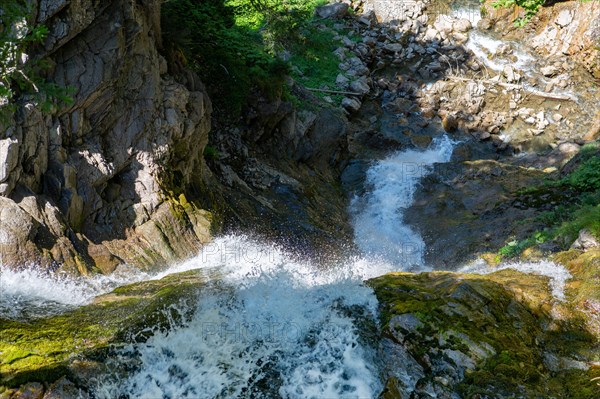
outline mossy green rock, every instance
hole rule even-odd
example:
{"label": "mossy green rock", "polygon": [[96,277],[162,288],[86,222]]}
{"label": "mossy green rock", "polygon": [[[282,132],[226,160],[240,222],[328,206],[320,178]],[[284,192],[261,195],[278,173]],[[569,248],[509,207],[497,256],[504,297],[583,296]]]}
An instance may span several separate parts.
{"label": "mossy green rock", "polygon": [[118,288],[111,293],[98,297],[93,303],[59,315],[26,322],[0,319],[0,387],[15,387],[28,382],[50,383],[65,375],[74,377],[85,368],[99,367],[110,345],[133,340],[143,340],[145,335],[158,328],[166,328],[171,323],[180,321],[188,316],[175,309],[173,305],[196,297],[196,293],[206,281],[196,270],[166,277],[160,280],[143,282]]}
{"label": "mossy green rock", "polygon": [[593,366],[599,355],[598,337],[587,329],[584,315],[568,302],[559,302],[553,298],[548,285],[548,278],[505,269],[485,276],[439,272],[418,274],[394,273],[373,279],[368,282],[374,289],[380,303],[382,330],[380,344],[381,361],[387,383],[381,397],[386,398],[431,397],[500,398],[598,398],[600,389],[591,379],[600,376],[600,371]]}

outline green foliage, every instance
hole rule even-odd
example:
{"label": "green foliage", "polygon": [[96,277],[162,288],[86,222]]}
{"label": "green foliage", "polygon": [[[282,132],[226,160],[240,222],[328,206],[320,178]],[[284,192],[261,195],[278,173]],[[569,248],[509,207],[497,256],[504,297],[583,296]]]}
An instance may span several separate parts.
{"label": "green foliage", "polygon": [[544,4],[546,0],[497,0],[490,5],[495,8],[509,8],[514,6],[518,6],[524,9],[525,13],[524,17],[516,18],[514,22],[515,26],[522,27],[536,14],[540,7]]}
{"label": "green foliage", "polygon": [[556,230],[555,235],[563,238],[566,242],[571,243],[577,238],[580,230],[587,229],[598,238],[600,238],[600,205],[594,206],[588,206],[590,205],[579,208],[571,214],[571,220],[563,222]]}
{"label": "green foliage", "polygon": [[206,160],[213,160],[218,159],[218,158],[220,154],[218,150],[214,147],[210,146],[206,146],[203,154]]}
{"label": "green foliage", "polygon": [[529,237],[523,240],[513,240],[509,242],[503,247],[498,251],[498,255],[502,258],[513,258],[520,255],[524,250],[535,245],[544,243],[553,237],[549,231],[537,231]]}
{"label": "green foliage", "polygon": [[338,46],[333,39],[333,34],[330,30],[311,25],[304,28],[299,35],[298,41],[292,48],[293,55],[291,61],[296,68],[295,78],[306,86],[313,88],[322,88],[326,86],[332,88],[335,84],[335,80],[339,72],[338,65],[339,61],[333,52]]}
{"label": "green foliage", "polygon": [[169,0],[162,5],[163,34],[168,47],[180,54],[182,61],[196,71],[206,83],[218,115],[230,122],[237,118],[254,90],[258,90],[261,94],[274,99],[290,93],[285,89],[284,79],[290,72],[290,63],[282,60],[280,56],[284,51],[292,54],[291,63],[297,65],[295,79],[303,76],[307,78],[303,83],[308,86],[320,82],[333,83],[337,74],[337,63],[332,53],[332,34],[321,32],[314,24],[312,17],[315,7],[326,2],[322,0]]}
{"label": "green foliage", "polygon": [[236,24],[236,10],[228,5],[222,0],[172,0],[164,3],[162,7],[162,24],[165,41],[172,48],[178,51],[186,64],[200,74],[207,85],[211,97],[216,108],[223,110],[229,120],[239,116],[251,90],[257,88],[267,95],[276,96],[280,90],[288,68],[284,62],[266,51],[260,32]]}
{"label": "green foliage", "polygon": [[575,189],[585,192],[600,190],[600,157],[594,156],[583,162],[580,167],[564,180],[564,183]]}
{"label": "green foliage", "polygon": [[[579,232],[583,229],[587,229],[600,240],[600,154],[597,144],[589,144],[582,147],[575,159],[579,164],[571,173],[560,179],[545,182],[541,186],[528,188],[521,191],[522,196],[550,198],[557,203],[552,209],[541,212],[532,221],[541,223],[546,226],[544,231],[539,231],[524,240],[512,240],[498,251],[498,258],[512,258],[520,255],[525,249],[550,240],[554,240],[566,249],[577,239]],[[528,219],[523,223],[530,223],[532,219]]]}
{"label": "green foliage", "polygon": [[0,11],[0,118],[4,119],[15,107],[14,101],[17,96],[23,94],[30,94],[35,96],[35,100],[41,105],[44,112],[52,109],[56,100],[60,102],[71,102],[68,90],[46,81],[42,76],[44,71],[48,66],[44,60],[32,58],[27,54],[38,44],[42,42],[48,33],[48,29],[44,25],[30,26],[28,22],[33,11],[30,2],[23,0],[5,0]]}

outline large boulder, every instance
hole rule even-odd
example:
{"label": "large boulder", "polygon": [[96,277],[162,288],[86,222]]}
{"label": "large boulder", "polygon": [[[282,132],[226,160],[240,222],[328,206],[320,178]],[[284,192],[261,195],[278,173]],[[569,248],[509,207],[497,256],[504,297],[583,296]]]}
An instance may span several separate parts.
{"label": "large boulder", "polygon": [[385,386],[380,398],[432,397],[455,398],[487,397],[502,398],[525,397],[593,397],[598,388],[591,379],[598,376],[598,371],[587,366],[597,348],[597,337],[577,322],[583,315],[570,304],[560,302],[552,295],[547,277],[521,273],[513,270],[505,270],[483,276],[440,272],[416,274],[404,273],[393,273],[367,281],[378,297],[382,329],[378,346]]}
{"label": "large boulder", "polygon": [[343,18],[347,16],[349,12],[349,5],[345,3],[337,3],[329,4],[322,6],[316,8],[315,12],[317,16],[324,19],[331,18],[338,19]]}

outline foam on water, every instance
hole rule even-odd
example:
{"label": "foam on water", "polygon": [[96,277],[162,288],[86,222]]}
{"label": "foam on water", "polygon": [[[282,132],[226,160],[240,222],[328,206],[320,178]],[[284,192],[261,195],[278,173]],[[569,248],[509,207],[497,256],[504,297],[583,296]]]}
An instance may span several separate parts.
{"label": "foam on water", "polygon": [[[373,350],[364,344],[355,317],[375,318],[377,301],[372,291],[362,283],[363,279],[391,271],[391,265],[355,259],[328,271],[310,263],[300,262],[274,246],[258,243],[241,236],[228,236],[219,239],[196,258],[178,266],[177,271],[218,267],[222,274],[218,284],[204,288],[198,299],[195,315],[189,323],[165,333],[158,333],[142,344],[131,345],[120,352],[115,364],[136,362],[140,366],[124,378],[107,376],[97,386],[96,395],[101,398],[111,398],[123,395],[133,398],[160,397],[249,397],[255,395],[270,397],[279,395],[290,398],[331,397],[372,398],[382,389],[373,360]],[[362,309],[359,316],[352,311],[357,305]]]}
{"label": "foam on water", "polygon": [[549,277],[550,281],[549,283],[553,296],[557,299],[561,301],[565,300],[565,296],[564,292],[566,281],[572,277],[571,275],[564,267],[553,262],[546,261],[532,262],[505,263],[493,268],[489,267],[484,261],[479,261],[464,267],[458,271],[463,273],[486,274],[492,273],[501,270],[510,269],[530,274],[534,274]]}
{"label": "foam on water", "polygon": [[469,39],[465,46],[474,53],[478,60],[482,61],[487,67],[496,71],[502,71],[506,65],[510,65],[518,71],[522,71],[526,73],[530,70],[535,60],[531,55],[520,49],[515,49],[512,55],[516,57],[515,61],[509,59],[505,59],[501,57],[494,57],[501,45],[506,44],[506,42],[501,40],[496,39],[483,32],[476,30],[469,32]]}
{"label": "foam on water", "polygon": [[433,141],[429,149],[423,151],[415,150],[400,151],[385,159],[377,162],[367,171],[366,182],[369,191],[362,197],[354,199],[351,206],[354,221],[354,239],[360,250],[368,256],[380,257],[394,264],[400,271],[416,267],[421,269],[423,265],[424,242],[420,235],[403,222],[403,213],[412,204],[414,194],[422,177],[430,173],[432,165],[436,163],[448,162],[451,156],[454,144],[447,135]]}
{"label": "foam on water", "polygon": [[94,297],[111,291],[118,286],[147,279],[148,275],[138,271],[121,271],[108,275],[98,275],[91,277],[74,277],[66,275],[45,273],[32,267],[27,269],[16,271],[5,268],[0,269],[0,313],[4,317],[14,319],[27,319],[55,314],[73,307],[83,305],[90,302]]}

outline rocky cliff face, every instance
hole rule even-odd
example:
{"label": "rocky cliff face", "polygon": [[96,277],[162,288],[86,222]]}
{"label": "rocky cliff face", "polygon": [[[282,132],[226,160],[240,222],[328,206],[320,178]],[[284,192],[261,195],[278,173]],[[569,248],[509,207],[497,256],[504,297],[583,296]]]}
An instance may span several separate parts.
{"label": "rocky cliff face", "polygon": [[169,73],[167,62],[161,55],[160,0],[137,2],[132,0],[92,1],[38,0],[34,23],[43,23],[50,29],[42,54],[54,64],[50,79],[73,90],[73,104],[44,114],[36,104],[23,97],[12,122],[0,129],[0,227],[3,262],[9,265],[21,265],[32,262],[48,267],[55,264],[66,270],[84,273],[95,267],[107,273],[122,261],[143,267],[175,260],[188,255],[209,238],[209,215],[181,196],[174,197],[173,186],[186,187],[201,177],[203,169],[203,150],[207,142],[210,126],[211,104],[200,81],[191,72],[176,78]]}
{"label": "rocky cliff face", "polygon": [[[303,102],[302,110],[276,96],[268,101],[255,92],[241,120],[211,127],[212,104],[201,81],[170,49],[162,48],[160,1],[40,1],[36,3],[35,19],[28,22],[47,25],[50,32],[39,55],[54,64],[48,80],[72,89],[73,103],[47,114],[30,99],[23,97],[11,122],[0,129],[0,248],[3,263],[14,268],[37,263],[44,269],[56,269],[85,274],[91,271],[112,272],[120,263],[148,269],[161,266],[192,256],[210,237],[211,224],[289,239],[295,245],[307,248],[332,244],[342,236],[350,236],[345,197],[338,182],[338,168],[346,157],[346,119],[341,111],[323,107],[317,99],[298,87],[292,89]],[[213,223],[215,218],[204,209],[217,210],[219,223]],[[211,133],[211,155],[203,157]]]}

